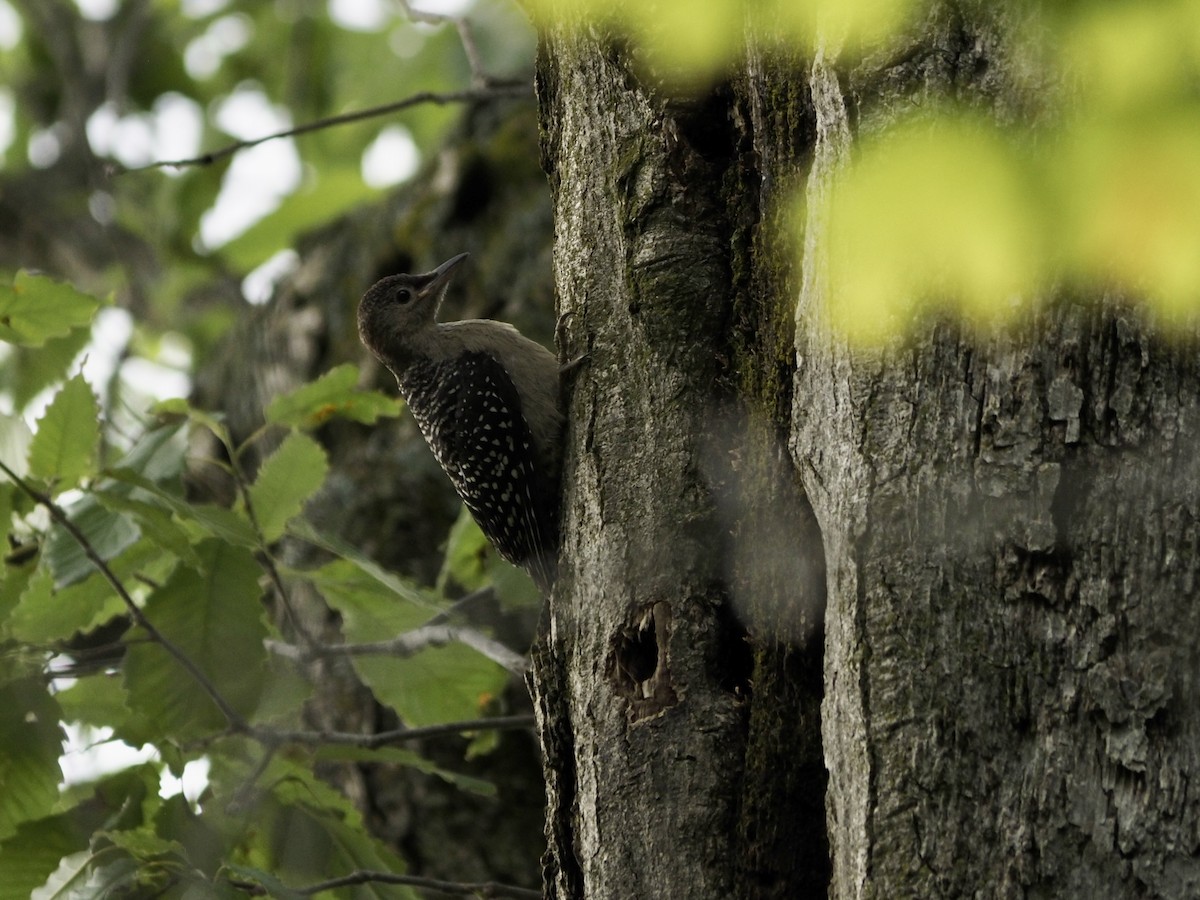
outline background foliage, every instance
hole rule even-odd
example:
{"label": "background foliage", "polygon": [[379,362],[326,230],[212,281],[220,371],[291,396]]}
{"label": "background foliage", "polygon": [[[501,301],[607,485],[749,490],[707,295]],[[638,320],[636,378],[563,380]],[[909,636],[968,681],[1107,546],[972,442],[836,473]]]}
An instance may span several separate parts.
{"label": "background foliage", "polygon": [[[436,182],[438,151],[461,115],[455,104],[432,102],[185,165],[143,169],[153,161],[201,157],[230,143],[425,93],[528,94],[534,32],[510,2],[479,0],[463,21],[427,21],[383,0],[0,0],[0,462],[0,516],[9,531],[0,600],[0,897],[101,896],[121,890],[166,896],[291,895],[295,887],[359,869],[402,874],[406,860],[368,832],[358,807],[314,773],[330,761],[374,761],[415,769],[479,795],[491,787],[409,750],[305,726],[313,660],[328,651],[290,604],[296,592],[319,596],[350,643],[407,636],[411,644],[346,658],[355,676],[409,729],[491,714],[516,662],[486,634],[441,631],[449,591],[498,585],[512,602],[537,602],[513,572],[497,565],[465,518],[453,529],[437,587],[392,573],[305,517],[306,503],[328,486],[330,461],[323,428],[331,422],[375,423],[401,414],[395,400],[365,388],[358,368],[344,365],[255,409],[263,424],[248,435],[185,400],[237,324],[303,261],[290,249],[301,234],[380,199],[390,184],[419,170]],[[830,319],[856,337],[877,340],[912,327],[927,309],[951,309],[983,324],[1014,319],[1065,284],[1144,297],[1148,313],[1186,322],[1200,293],[1200,103],[1197,97],[1200,13],[1189,0],[1080,0],[1005,7],[1026,34],[1005,74],[1025,97],[1000,123],[968,109],[916,104],[911,116],[863,137],[825,214],[832,232]],[[601,19],[628,36],[632,60],[661,92],[704,91],[746,55],[834,56],[846,81],[880,76],[914,46],[929,5],[919,2],[547,2],[529,4],[547,28]],[[65,780],[59,763],[65,728],[90,740],[153,750],[113,771]],[[219,504],[189,484],[196,471],[219,471],[234,491]],[[202,795],[184,796],[171,780],[204,771]],[[340,887],[341,895],[405,893],[404,885]],[[395,245],[433,241],[395,233]],[[471,752],[491,746],[480,733]]]}
{"label": "background foliage", "polygon": [[[288,249],[297,235],[383,196],[385,187],[431,161],[462,111],[434,101],[225,157],[213,164],[143,169],[147,162],[198,156],[232,142],[427,92],[499,96],[528,81],[532,35],[510,4],[481,5],[470,22],[412,22],[397,5],[311,2],[44,2],[1,3],[0,144],[0,340],[0,513],[9,535],[0,592],[0,896],[294,896],[326,889],[340,896],[404,896],[434,880],[407,876],[404,856],[370,832],[361,810],[328,779],[332,767],[348,764],[409,769],[476,797],[495,798],[495,785],[411,749],[424,734],[469,734],[468,756],[495,746],[494,728],[529,727],[525,716],[495,718],[521,657],[449,613],[449,593],[490,586],[503,566],[486,552],[477,529],[463,524],[448,535],[446,571],[436,587],[386,570],[337,535],[324,533],[303,511],[330,477],[329,429],[339,422],[370,428],[403,412],[395,398],[366,388],[358,365],[343,364],[263,405],[256,430],[242,434],[219,412],[189,405],[194,376],[232,348],[228,334],[299,260]],[[330,666],[346,666],[396,723],[366,735],[313,726],[306,712]],[[343,655],[297,606],[300,595],[320,598],[344,642],[367,646]],[[504,571],[500,595],[513,604],[536,602],[529,584]],[[202,489],[214,471],[233,489],[224,499]],[[119,746],[138,749],[113,758],[98,751]],[[329,879],[367,872],[339,888]]]}

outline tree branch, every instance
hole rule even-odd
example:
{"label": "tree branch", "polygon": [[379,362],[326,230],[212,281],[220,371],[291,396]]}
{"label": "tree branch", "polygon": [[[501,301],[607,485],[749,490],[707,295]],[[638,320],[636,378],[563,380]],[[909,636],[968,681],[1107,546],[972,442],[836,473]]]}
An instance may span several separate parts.
{"label": "tree branch", "polygon": [[447,625],[425,625],[409,631],[390,640],[355,644],[312,644],[304,648],[278,641],[268,640],[264,643],[270,651],[289,659],[301,662],[317,657],[341,656],[384,655],[405,658],[427,648],[454,642],[468,646],[512,673],[523,676],[529,667],[525,657],[474,629]]}
{"label": "tree branch", "polygon": [[407,728],[368,734],[359,733],[291,730],[280,730],[269,728],[253,727],[240,731],[232,728],[233,733],[241,733],[267,746],[291,743],[310,745],[330,745],[355,746],[372,749],[393,744],[472,731],[509,731],[531,729],[534,725],[533,715],[526,714],[453,722],[415,728]]}
{"label": "tree branch", "polygon": [[456,17],[414,9],[409,0],[397,0],[410,21],[438,25],[448,22],[454,25],[459,36],[471,72],[472,84],[477,88],[482,88],[495,83],[484,71],[482,57],[471,33],[468,19],[462,16]]}
{"label": "tree branch", "polygon": [[229,703],[199,666],[147,619],[122,582],[95,549],[90,541],[52,498],[33,487],[0,460],[0,470],[24,493],[37,503],[45,507],[54,521],[67,531],[80,547],[88,559],[110,585],[127,608],[131,619],[183,667],[216,705],[232,730],[242,732],[250,731],[250,725]]}
{"label": "tree branch", "polygon": [[443,105],[454,103],[471,103],[503,96],[532,96],[529,86],[524,84],[495,84],[457,92],[440,92],[424,91],[390,103],[320,119],[289,129],[248,140],[238,141],[198,157],[175,160],[160,160],[141,166],[126,168],[113,164],[110,173],[116,175],[169,167],[174,168],[200,167],[212,165],[239,152],[273,140],[298,136],[323,129],[379,117],[424,103]]}
{"label": "tree branch", "polygon": [[452,882],[423,877],[361,870],[343,876],[292,890],[303,896],[309,896],[342,887],[372,883],[384,883],[410,886],[457,896],[474,896],[486,898],[526,898],[538,900],[542,897],[541,891],[493,882],[467,883]]}

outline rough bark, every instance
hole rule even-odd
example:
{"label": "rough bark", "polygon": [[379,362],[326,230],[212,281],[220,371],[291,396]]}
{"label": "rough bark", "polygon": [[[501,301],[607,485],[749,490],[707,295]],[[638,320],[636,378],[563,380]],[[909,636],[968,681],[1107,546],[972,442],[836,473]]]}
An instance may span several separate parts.
{"label": "rough bark", "polygon": [[551,895],[602,897],[727,897],[733,894],[733,862],[728,835],[736,818],[736,788],[729,776],[739,770],[744,741],[743,711],[733,686],[722,677],[727,597],[714,540],[713,509],[703,469],[705,439],[720,408],[718,355],[728,314],[728,224],[712,179],[721,175],[686,138],[685,127],[652,95],[632,84],[626,63],[595,41],[563,35],[539,66],[546,160],[550,160],[557,239],[555,265],[561,312],[569,314],[572,343],[585,344],[590,356],[571,397],[563,562],[538,667],[539,706],[551,753],[551,787]]}
{"label": "rough bark", "polygon": [[[895,54],[838,70],[823,54],[800,63],[752,53],[741,76],[700,101],[668,100],[599,32],[549,32],[539,65],[544,157],[554,192],[557,286],[572,349],[590,354],[571,391],[562,573],[534,662],[549,786],[547,886],[552,897],[668,897],[1193,896],[1200,887],[1200,810],[1189,786],[1200,757],[1195,605],[1200,469],[1193,460],[1200,421],[1200,370],[1193,348],[1170,344],[1115,298],[1057,296],[1011,333],[984,338],[931,319],[906,344],[854,352],[825,329],[821,198],[858,135],[939,98],[953,98],[1008,121],[1038,119],[1054,105],[1013,44],[1013,11],[949,3],[934,7]],[[796,185],[807,194],[803,260],[794,274],[773,234]]]}
{"label": "rough bark", "polygon": [[[1193,348],[1170,345],[1135,315],[1106,297],[1057,298],[1013,334],[976,340],[958,328],[930,321],[902,347],[853,354],[822,330],[821,221],[809,218],[799,321],[792,450],[820,524],[829,572],[825,732],[835,896],[1187,897],[1200,886],[1200,810],[1187,788],[1200,760],[1200,708],[1195,700],[1197,531],[1200,486],[1194,461],[1200,381]],[[964,97],[1002,114],[1024,105],[1015,88],[1005,22],[931,16],[920,53],[887,73],[890,84],[922,84],[921,91]],[[839,74],[819,58],[810,70],[817,138],[807,189],[811,201],[826,189],[854,131],[885,120],[911,99],[890,89],[865,95],[856,75]]]}
{"label": "rough bark", "polygon": [[756,254],[773,261],[779,250],[759,232],[759,189],[746,107],[732,84],[688,101],[665,96],[636,74],[634,62],[602,41],[563,32],[547,41],[539,67],[544,157],[553,187],[560,313],[568,315],[569,349],[589,351],[570,398],[562,569],[536,659],[534,686],[542,723],[550,797],[547,889],[558,897],[784,897],[823,890],[828,877],[820,741],[822,562],[811,515],[785,451],[792,334],[790,305],[781,306],[777,265],[752,266]]}

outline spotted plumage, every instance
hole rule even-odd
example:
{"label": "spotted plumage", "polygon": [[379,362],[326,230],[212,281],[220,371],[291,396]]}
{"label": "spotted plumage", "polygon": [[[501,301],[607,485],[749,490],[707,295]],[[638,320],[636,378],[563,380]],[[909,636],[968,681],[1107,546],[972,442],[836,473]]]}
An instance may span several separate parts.
{"label": "spotted plumage", "polygon": [[482,319],[437,324],[435,317],[452,269],[464,259],[462,254],[427,274],[391,276],[377,283],[365,295],[359,307],[359,332],[364,343],[392,372],[427,442],[480,528],[503,557],[526,568],[545,591],[553,582],[557,557],[561,414],[558,405],[558,364],[553,354],[506,324]]}

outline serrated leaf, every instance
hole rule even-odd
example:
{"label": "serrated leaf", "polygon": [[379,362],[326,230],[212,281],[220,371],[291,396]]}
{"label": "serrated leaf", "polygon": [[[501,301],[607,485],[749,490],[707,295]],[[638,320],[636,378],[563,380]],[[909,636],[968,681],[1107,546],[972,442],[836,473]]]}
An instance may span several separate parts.
{"label": "serrated leaf", "polygon": [[[180,566],[163,585],[152,593],[143,610],[148,620],[198,667],[227,701],[242,714],[248,714],[258,702],[265,656],[263,641],[267,634],[263,621],[258,580],[261,571],[248,550],[211,539],[197,546],[202,570]],[[213,701],[186,670],[159,645],[149,642],[132,644],[127,652],[124,673],[133,730],[139,722],[146,738],[195,737],[225,724]]]}
{"label": "serrated leaf", "polygon": [[300,513],[306,500],[320,488],[328,471],[328,462],[323,448],[311,438],[299,432],[292,432],[263,464],[254,483],[248,491],[255,517],[266,541],[273,542],[281,536],[288,521]]}
{"label": "serrated leaf", "polygon": [[272,400],[266,411],[267,422],[302,428],[316,428],[335,416],[366,424],[372,424],[380,418],[399,415],[403,408],[402,401],[375,391],[357,391],[360,374],[357,366],[347,363],[334,368],[317,379],[287,394],[278,396]]}
{"label": "serrated leaf", "polygon": [[11,362],[6,366],[5,381],[12,393],[14,407],[21,410],[37,395],[46,388],[65,379],[72,363],[83,350],[91,336],[91,328],[79,326],[64,337],[49,338],[41,347],[16,346]]}
{"label": "serrated leaf", "polygon": [[0,341],[31,346],[42,346],[47,339],[66,336],[74,329],[89,324],[100,304],[96,299],[80,292],[70,285],[20,270],[11,285],[0,285]]}
{"label": "serrated leaf", "polygon": [[427,599],[414,587],[376,567],[377,572],[372,572],[347,559],[338,559],[314,570],[289,572],[294,576],[308,580],[332,603],[355,604],[355,598],[361,598],[364,609],[369,605],[375,617],[374,626],[380,634],[397,634],[418,626],[441,611],[441,607]]}
{"label": "serrated leaf", "polygon": [[[406,658],[355,656],[352,661],[357,674],[381,702],[395,709],[408,724],[416,727],[479,717],[487,702],[502,692],[510,676],[502,667],[463,644],[448,644],[440,647],[432,647]],[[356,642],[367,640],[364,634],[351,638]]]}
{"label": "serrated leaf", "polygon": [[540,608],[542,597],[532,579],[526,572],[501,558],[484,536],[464,505],[451,530],[442,569],[438,579],[439,589],[448,593],[448,583],[452,581],[467,590],[476,590],[486,585],[492,585],[503,609]]}
{"label": "serrated leaf", "polygon": [[65,383],[38,421],[36,430],[29,448],[29,473],[52,483],[56,492],[71,488],[95,469],[100,436],[99,407],[91,388],[80,373]]}
{"label": "serrated leaf", "polygon": [[35,677],[0,685],[0,784],[0,840],[6,839],[15,833],[19,824],[46,816],[57,798],[61,771],[57,760],[61,751],[62,732],[59,724],[60,712],[44,681]]}
{"label": "serrated leaf", "polygon": [[113,491],[96,490],[93,494],[103,507],[113,512],[126,514],[135,522],[142,533],[161,548],[194,567],[199,564],[192,545],[190,536],[172,517],[171,512],[161,506],[135,499]]}
{"label": "serrated leaf", "polygon": [[[87,496],[66,510],[70,521],[79,529],[94,551],[105,561],[111,560],[136,542],[140,536],[138,528],[127,516],[104,509],[92,496]],[[95,567],[78,541],[64,528],[56,524],[51,530],[43,551],[46,561],[54,575],[56,584],[59,588],[79,581],[94,573]]]}
{"label": "serrated leaf", "polygon": [[[271,834],[264,854],[266,866],[287,882],[303,884],[358,870],[404,872],[404,861],[366,830],[361,815],[344,796],[317,778],[312,771],[276,757],[259,777],[259,783],[268,787],[274,811],[267,809]],[[370,884],[363,896],[415,900],[414,894],[406,887],[382,884]]]}
{"label": "serrated leaf", "polygon": [[293,663],[273,654],[268,656],[259,703],[255,711],[255,722],[271,723],[285,727],[301,727],[301,714],[313,693],[313,685],[297,669]]}

